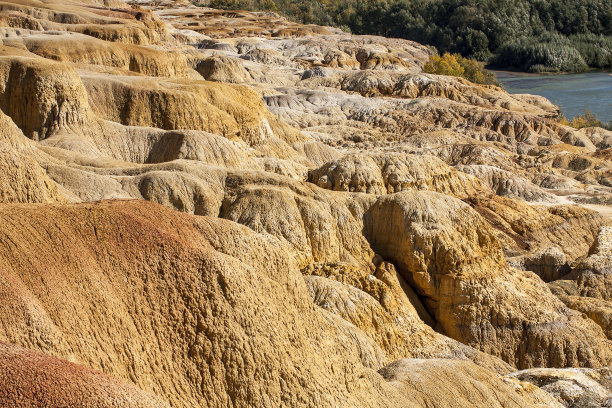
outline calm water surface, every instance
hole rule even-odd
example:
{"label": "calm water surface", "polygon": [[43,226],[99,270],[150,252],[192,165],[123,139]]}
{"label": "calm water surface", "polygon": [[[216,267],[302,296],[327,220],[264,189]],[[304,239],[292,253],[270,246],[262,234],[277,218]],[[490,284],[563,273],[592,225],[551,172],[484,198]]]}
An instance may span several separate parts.
{"label": "calm water surface", "polygon": [[604,122],[612,121],[612,75],[608,73],[594,73],[559,75],[536,75],[498,71],[496,75],[507,91],[511,93],[526,93],[544,96],[552,102],[560,106],[564,114],[569,118],[584,113],[585,108],[596,114]]}

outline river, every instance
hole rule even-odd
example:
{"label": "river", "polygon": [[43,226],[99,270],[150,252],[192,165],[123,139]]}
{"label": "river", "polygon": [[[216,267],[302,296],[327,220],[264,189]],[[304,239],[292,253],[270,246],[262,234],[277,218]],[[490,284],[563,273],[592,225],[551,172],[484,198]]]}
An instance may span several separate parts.
{"label": "river", "polygon": [[606,122],[612,121],[612,74],[603,72],[576,74],[552,75],[541,75],[518,73],[502,71],[496,71],[497,78],[509,93],[526,93],[544,96],[552,102],[561,107],[563,113],[569,118],[584,113],[585,108],[597,115],[601,121]]}

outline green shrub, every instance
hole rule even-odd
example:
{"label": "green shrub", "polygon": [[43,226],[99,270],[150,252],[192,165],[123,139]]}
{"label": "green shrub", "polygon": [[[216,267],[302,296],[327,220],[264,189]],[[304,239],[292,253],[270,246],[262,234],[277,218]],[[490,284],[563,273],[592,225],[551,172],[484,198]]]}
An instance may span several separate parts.
{"label": "green shrub", "polygon": [[456,76],[465,78],[475,83],[484,84],[493,84],[498,85],[495,75],[484,68],[484,63],[471,59],[465,58],[458,54],[454,54],[444,53],[442,56],[432,55],[427,63],[424,67],[424,72],[434,74]]}
{"label": "green shrub", "polygon": [[602,35],[588,34],[571,35],[569,38],[573,47],[577,49],[589,67],[601,69],[612,69],[612,37],[607,37]]}
{"label": "green shrub", "polygon": [[510,41],[500,47],[497,51],[497,55],[493,62],[495,66],[506,67],[513,67],[522,70],[532,72],[578,72],[586,70],[588,67],[582,56],[572,45],[568,38],[558,35],[548,35],[537,37],[525,37]]}
{"label": "green shrub", "polygon": [[457,59],[457,54],[444,53],[441,57],[436,55],[431,56],[428,62],[424,67],[424,72],[429,73],[441,75],[458,76],[462,76],[464,73],[464,68],[462,67]]}
{"label": "green shrub", "polygon": [[578,115],[568,121],[563,115],[561,118],[561,123],[572,126],[577,129],[588,127],[599,127],[607,129],[612,131],[612,121],[607,124],[603,122],[594,114],[588,110],[585,109],[585,113],[582,115]]}

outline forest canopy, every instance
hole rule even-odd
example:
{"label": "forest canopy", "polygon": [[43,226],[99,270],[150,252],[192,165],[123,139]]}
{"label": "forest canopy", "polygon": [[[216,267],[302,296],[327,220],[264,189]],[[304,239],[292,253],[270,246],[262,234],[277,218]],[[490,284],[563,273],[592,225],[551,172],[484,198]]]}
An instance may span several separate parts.
{"label": "forest canopy", "polygon": [[439,53],[456,53],[485,62],[493,66],[535,72],[578,72],[591,68],[612,70],[612,0],[381,0],[210,0],[210,7],[255,10],[273,10],[300,22],[337,26],[357,34],[371,34],[408,39],[436,47]]}

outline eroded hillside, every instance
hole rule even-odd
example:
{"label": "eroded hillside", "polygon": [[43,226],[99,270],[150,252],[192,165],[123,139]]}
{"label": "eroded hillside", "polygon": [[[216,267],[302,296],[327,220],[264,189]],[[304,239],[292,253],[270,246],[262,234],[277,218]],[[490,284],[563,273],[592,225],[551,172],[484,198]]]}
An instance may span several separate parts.
{"label": "eroded hillside", "polygon": [[212,10],[180,1],[136,2],[110,1],[8,0],[0,3],[0,222],[0,373],[0,403],[10,406],[341,407],[456,406],[513,407],[611,403],[609,367],[612,363],[612,262],[609,205],[612,201],[612,132],[597,128],[579,130],[558,123],[558,108],[540,96],[508,94],[498,87],[475,85],[463,79],[422,73],[430,49],[410,41],[350,35],[333,28],[294,24],[272,13]]}

